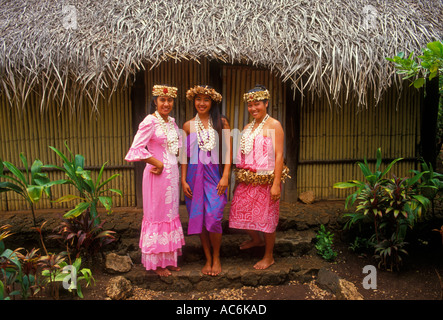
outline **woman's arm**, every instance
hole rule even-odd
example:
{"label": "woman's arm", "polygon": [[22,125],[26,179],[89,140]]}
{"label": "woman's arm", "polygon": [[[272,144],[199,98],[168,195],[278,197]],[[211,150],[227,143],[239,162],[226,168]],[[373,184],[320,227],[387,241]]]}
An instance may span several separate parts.
{"label": "woman's arm", "polygon": [[[186,181],[187,171],[187,147],[186,143],[183,143],[185,150],[181,152],[181,182],[183,190],[184,193],[186,197],[192,199],[192,191],[189,185]],[[187,121],[183,126],[183,131],[185,132],[186,136],[190,134],[190,121]]]}
{"label": "woman's arm", "polygon": [[226,143],[227,147],[223,156],[223,160],[224,168],[221,178],[217,186],[217,194],[222,195],[229,186],[229,178],[231,166],[232,152],[232,145],[231,140],[230,127],[228,121],[224,118],[222,118],[223,126],[222,135],[223,133],[223,140],[222,142]]}
{"label": "woman's arm", "polygon": [[281,196],[281,178],[283,167],[284,138],[284,134],[283,129],[279,121],[274,119],[270,129],[273,129],[275,134],[274,145],[275,164],[274,173],[274,180],[270,191],[271,197],[274,201],[278,200]]}

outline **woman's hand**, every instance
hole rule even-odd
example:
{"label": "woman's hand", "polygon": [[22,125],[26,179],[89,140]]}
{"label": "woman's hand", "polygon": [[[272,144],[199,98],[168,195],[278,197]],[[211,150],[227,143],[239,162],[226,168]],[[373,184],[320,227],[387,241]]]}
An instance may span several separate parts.
{"label": "woman's hand", "polygon": [[189,197],[187,198],[192,199],[192,191],[189,185],[186,181],[182,181],[182,185],[183,191],[186,197]]}
{"label": "woman's hand", "polygon": [[229,181],[227,177],[222,177],[219,182],[217,186],[217,193],[219,196],[223,194],[226,190],[228,186],[228,181]]}
{"label": "woman's hand", "polygon": [[164,166],[162,162],[159,161],[152,164],[153,166],[150,171],[152,173],[156,175],[160,175],[162,173]]}
{"label": "woman's hand", "polygon": [[270,192],[271,198],[274,201],[276,201],[280,199],[281,195],[281,189],[279,185],[272,185]]}

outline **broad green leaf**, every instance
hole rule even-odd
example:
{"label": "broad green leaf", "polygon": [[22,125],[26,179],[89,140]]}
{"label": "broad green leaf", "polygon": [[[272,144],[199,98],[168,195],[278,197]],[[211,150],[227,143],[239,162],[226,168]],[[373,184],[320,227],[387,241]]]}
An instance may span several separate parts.
{"label": "broad green leaf", "polygon": [[413,83],[414,87],[418,89],[419,88],[420,88],[424,85],[425,79],[423,78],[420,78],[416,79]]}
{"label": "broad green leaf", "polygon": [[338,182],[333,185],[334,188],[346,188],[355,187],[358,185],[353,182]]}
{"label": "broad green leaf", "polygon": [[78,204],[77,205],[74,209],[73,209],[67,212],[64,216],[64,218],[71,218],[76,217],[83,213],[85,211],[90,207],[91,203],[87,202],[82,202]]}
{"label": "broad green leaf", "polygon": [[33,203],[37,203],[41,198],[43,191],[44,187],[41,186],[31,185],[27,187],[27,193],[29,197]]}
{"label": "broad green leaf", "polygon": [[121,190],[117,189],[115,189],[111,188],[110,190],[109,188],[109,191],[119,194],[121,196],[123,196],[123,194]]}
{"label": "broad green leaf", "polygon": [[427,44],[427,48],[431,50],[436,56],[442,58],[443,60],[443,46],[442,42],[438,41],[434,41]]}
{"label": "broad green leaf", "polygon": [[81,200],[85,201],[86,199],[83,198],[76,195],[65,195],[53,201],[55,203],[60,203],[67,202],[80,199]]}
{"label": "broad green leaf", "polygon": [[78,169],[79,168],[84,169],[85,158],[82,155],[76,154],[74,160],[74,167],[77,171]]}
{"label": "broad green leaf", "polygon": [[108,196],[99,196],[98,198],[99,200],[108,211],[111,210],[112,204],[112,198]]}

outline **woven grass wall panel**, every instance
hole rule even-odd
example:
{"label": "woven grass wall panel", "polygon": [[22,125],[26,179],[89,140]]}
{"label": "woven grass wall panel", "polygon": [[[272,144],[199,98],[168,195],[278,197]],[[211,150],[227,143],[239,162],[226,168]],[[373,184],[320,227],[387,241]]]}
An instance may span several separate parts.
{"label": "woven grass wall panel", "polygon": [[[65,139],[74,154],[82,154],[85,158],[85,165],[91,168],[94,177],[98,174],[98,170],[103,163],[107,162],[107,166],[113,169],[105,169],[104,178],[116,173],[121,175],[109,185],[123,191],[124,197],[114,196],[113,201],[116,206],[127,206],[135,203],[135,193],[133,189],[133,175],[131,165],[124,162],[124,156],[132,141],[132,136],[130,104],[130,94],[129,89],[122,89],[110,96],[105,93],[99,104],[97,113],[91,111],[87,98],[82,101],[82,107],[74,110],[60,106],[53,102],[49,103],[47,109],[40,111],[40,97],[31,93],[24,111],[10,108],[5,96],[0,97],[1,144],[0,149],[0,158],[11,162],[19,168],[24,168],[19,157],[20,151],[27,157],[29,167],[35,159],[39,159],[45,164],[55,164],[61,166],[63,161],[48,147],[52,145],[66,154],[69,153],[64,146]],[[28,209],[28,205],[16,194],[9,192],[2,195],[2,202],[0,210],[19,210]],[[71,208],[74,203],[60,204],[55,204],[45,197],[36,205],[37,209],[44,208]],[[72,194],[76,192],[71,186],[64,185],[52,187],[52,195],[56,198],[66,194]],[[47,173],[52,180],[63,179],[65,174],[52,170]]]}
{"label": "woven grass wall panel", "polygon": [[[336,105],[330,106],[326,98],[306,95],[301,109],[300,138],[300,155],[297,176],[297,187],[298,193],[313,190],[319,199],[334,198],[344,198],[350,191],[334,189],[332,185],[336,182],[352,179],[364,179],[355,162],[364,158],[375,159],[377,147],[381,147],[383,159],[393,159],[401,157],[407,159],[398,163],[390,173],[404,176],[409,175],[409,170],[416,168],[416,163],[411,159],[416,157],[418,153],[417,146],[420,130],[419,124],[420,114],[419,110],[420,100],[419,92],[406,88],[400,92],[395,88],[391,88],[386,93],[381,101],[376,106],[374,101],[370,100],[371,105],[366,109],[358,109],[355,102],[349,100],[340,107]],[[340,101],[345,101],[343,96]]]}

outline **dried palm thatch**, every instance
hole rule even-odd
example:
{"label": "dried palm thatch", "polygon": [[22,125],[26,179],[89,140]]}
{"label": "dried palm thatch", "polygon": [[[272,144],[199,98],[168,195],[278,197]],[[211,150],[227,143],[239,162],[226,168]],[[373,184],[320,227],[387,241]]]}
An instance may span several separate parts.
{"label": "dried palm thatch", "polygon": [[368,92],[373,92],[377,101],[384,90],[394,83],[400,84],[393,68],[384,58],[402,51],[419,51],[428,42],[441,39],[443,32],[443,0],[401,1],[379,0],[247,0],[241,1],[219,0],[179,0],[175,1],[137,0],[65,0],[0,0],[0,87],[12,103],[23,108],[30,91],[38,91],[41,96],[41,110],[52,99],[59,100],[61,107],[66,102],[72,109],[78,107],[81,95],[88,95],[94,106],[105,89],[115,90],[119,85],[127,84],[133,74],[146,66],[153,67],[168,59],[215,59],[229,63],[244,63],[270,69],[281,77],[282,81],[290,81],[295,91],[327,94],[329,101],[337,101],[340,91],[345,90],[348,95],[356,95],[360,105],[364,106]]}

